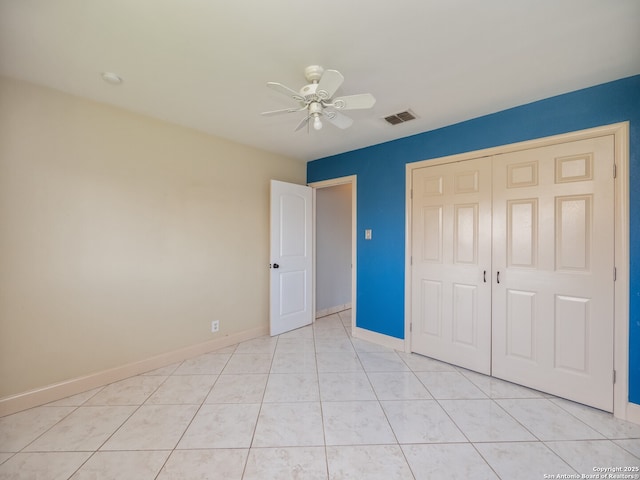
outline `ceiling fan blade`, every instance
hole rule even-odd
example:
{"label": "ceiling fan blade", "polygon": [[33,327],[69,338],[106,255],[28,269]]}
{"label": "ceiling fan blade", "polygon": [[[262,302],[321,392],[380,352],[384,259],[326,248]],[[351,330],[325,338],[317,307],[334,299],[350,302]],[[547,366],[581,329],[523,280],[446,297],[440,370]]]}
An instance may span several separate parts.
{"label": "ceiling fan blade", "polygon": [[291,98],[295,99],[294,100],[303,102],[304,98],[296,91],[284,85],[277,82],[267,82],[267,86],[272,89]]}
{"label": "ceiling fan blade", "polygon": [[326,111],[322,114],[328,121],[339,128],[344,129],[348,128],[353,124],[353,120],[349,117],[338,112],[330,111]]}
{"label": "ceiling fan blade", "polygon": [[297,126],[294,131],[297,131],[301,129],[306,125],[307,125],[311,117],[310,115],[307,115]]}
{"label": "ceiling fan blade", "polygon": [[358,109],[365,109],[372,108],[376,101],[372,94],[366,93],[364,94],[359,94],[347,96],[339,97],[335,98],[332,102],[332,106],[337,109],[341,110]]}
{"label": "ceiling fan blade", "polygon": [[268,116],[276,115],[286,113],[292,113],[301,111],[307,109],[306,105],[299,108],[294,108],[282,109],[271,111],[262,112],[261,115]]}
{"label": "ceiling fan blade", "polygon": [[316,93],[321,99],[326,100],[330,99],[343,82],[344,78],[342,74],[336,70],[325,70],[321,77],[316,90]]}

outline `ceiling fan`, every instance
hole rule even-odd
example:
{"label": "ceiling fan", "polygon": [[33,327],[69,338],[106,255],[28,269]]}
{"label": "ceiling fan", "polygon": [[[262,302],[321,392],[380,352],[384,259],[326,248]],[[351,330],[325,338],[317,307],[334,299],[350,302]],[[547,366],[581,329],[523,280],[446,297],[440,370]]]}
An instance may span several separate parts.
{"label": "ceiling fan", "polygon": [[336,70],[324,70],[321,66],[313,65],[305,68],[305,77],[310,83],[302,87],[299,92],[277,82],[267,82],[268,87],[293,99],[299,105],[295,107],[265,112],[261,115],[273,115],[305,111],[306,115],[296,127],[295,132],[312,123],[315,130],[320,130],[323,126],[322,122],[323,118],[339,128],[345,129],[352,125],[353,120],[347,116],[340,113],[341,110],[360,109],[372,108],[376,101],[370,93],[359,94],[332,98],[335,93],[344,81],[343,75]]}

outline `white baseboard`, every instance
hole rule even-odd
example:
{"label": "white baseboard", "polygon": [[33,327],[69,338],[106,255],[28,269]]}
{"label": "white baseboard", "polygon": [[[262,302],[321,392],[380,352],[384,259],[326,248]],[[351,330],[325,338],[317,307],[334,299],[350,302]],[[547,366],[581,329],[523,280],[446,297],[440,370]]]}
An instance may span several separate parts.
{"label": "white baseboard", "polygon": [[355,327],[353,330],[353,337],[361,339],[399,351],[404,351],[405,347],[405,340],[375,332],[359,327]]}
{"label": "white baseboard", "polygon": [[627,403],[626,414],[626,420],[633,423],[640,424],[640,405],[632,403]]}
{"label": "white baseboard", "polygon": [[339,305],[321,310],[317,310],[316,313],[315,318],[319,318],[333,314],[342,311],[346,310],[351,308],[351,302],[346,304]]}
{"label": "white baseboard", "polygon": [[140,374],[229,346],[264,335],[269,333],[268,325],[241,332],[169,352],[135,362],[79,377],[0,399],[0,417],[45,404],[58,400]]}

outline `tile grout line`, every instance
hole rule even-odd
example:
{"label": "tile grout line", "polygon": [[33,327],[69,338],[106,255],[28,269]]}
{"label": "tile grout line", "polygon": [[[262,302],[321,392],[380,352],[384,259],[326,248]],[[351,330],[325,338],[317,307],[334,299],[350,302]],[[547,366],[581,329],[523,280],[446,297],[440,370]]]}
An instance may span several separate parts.
{"label": "tile grout line", "polygon": [[[416,475],[412,467],[400,442],[386,411],[383,406],[378,394],[369,376],[369,373],[375,373],[373,372],[368,372],[362,364],[363,369],[375,396],[386,420],[393,435],[396,440],[396,444],[414,480],[416,480]],[[414,374],[409,367],[403,359],[398,355],[398,357],[402,363],[408,367],[412,374]]]}
{"label": "tile grout line", "polygon": [[272,353],[264,389],[261,399],[255,423],[249,444],[247,448],[247,453],[240,478],[240,480],[244,478],[246,474],[246,470],[249,463],[249,459],[251,456],[252,448],[255,448],[253,444],[255,440],[255,436],[260,418],[264,401],[269,383],[272,368],[274,363],[275,355],[280,338],[280,335],[276,335],[276,345],[273,350]]}
{"label": "tile grout line", "polygon": [[[611,451],[627,454],[632,458],[638,458],[638,456],[629,450],[631,443],[617,445],[617,440],[637,440],[640,435],[636,435],[634,430],[620,427],[612,423],[611,425],[603,423],[610,420],[600,420],[601,417],[585,415],[578,416],[582,411],[577,409],[574,414],[571,409],[565,408],[565,405],[554,402],[552,397],[533,398],[525,397],[520,397],[516,395],[511,396],[512,390],[496,390],[497,394],[505,393],[509,395],[504,396],[494,397],[493,390],[488,390],[480,386],[486,384],[478,379],[468,377],[461,369],[454,367],[454,371],[458,373],[464,378],[480,390],[486,396],[481,399],[469,399],[455,396],[439,398],[435,398],[427,386],[418,378],[419,369],[413,370],[409,365],[410,358],[403,356],[394,350],[390,350],[399,357],[401,366],[409,367],[407,373],[411,373],[411,379],[417,379],[420,384],[431,397],[429,400],[434,402],[445,414],[450,422],[461,432],[462,436],[466,441],[447,442],[443,441],[433,442],[425,442],[419,435],[416,437],[419,441],[416,443],[401,444],[383,404],[394,402],[413,401],[413,399],[404,397],[412,397],[415,395],[399,395],[398,398],[391,398],[387,400],[382,400],[382,397],[393,395],[391,390],[386,395],[387,389],[377,390],[372,379],[384,380],[384,376],[376,377],[378,373],[390,373],[396,376],[400,373],[393,368],[390,371],[384,370],[385,364],[380,365],[381,370],[378,372],[377,364],[371,364],[369,361],[369,368],[374,367],[371,371],[364,367],[362,358],[365,357],[366,361],[374,360],[376,351],[367,351],[362,349],[362,347],[367,348],[366,344],[360,344],[360,340],[351,336],[338,311],[337,315],[341,322],[342,330],[347,336],[349,340],[348,344],[354,353],[357,364],[368,381],[368,387],[373,391],[373,399],[381,410],[395,440],[395,444],[401,451],[402,456],[414,479],[421,474],[420,470],[414,471],[407,455],[412,455],[410,450],[405,451],[404,446],[409,445],[444,445],[453,444],[468,445],[470,444],[479,457],[499,479],[508,477],[500,477],[497,472],[499,471],[508,476],[503,470],[504,466],[497,462],[495,456],[497,451],[512,451],[506,447],[512,445],[515,451],[522,451],[522,455],[530,451],[524,446],[516,447],[519,444],[523,444],[540,445],[540,447],[533,448],[532,452],[539,452],[542,457],[548,460],[550,465],[555,465],[556,462],[561,462],[561,465],[565,465],[570,471],[576,471],[572,464],[562,458],[561,453],[574,463],[579,459],[572,454],[570,455],[565,454],[564,449],[569,447],[561,447],[561,444],[568,443],[584,444],[585,446],[592,442],[596,445],[602,445],[604,449],[604,444],[611,445]],[[531,440],[513,440],[495,441],[490,440],[496,435],[479,435],[478,438],[482,438],[486,436],[488,440],[476,442],[472,442],[469,436],[461,427],[461,425],[467,425],[465,421],[459,424],[452,415],[457,415],[457,411],[453,410],[451,414],[442,404],[446,404],[451,407],[455,401],[464,401],[467,400],[489,401],[492,408],[497,408],[496,413],[500,412],[499,415],[505,414],[505,420],[508,418],[514,422],[514,429],[516,425],[524,431],[531,435]],[[106,438],[97,448],[93,448],[89,450],[73,450],[62,452],[58,452],[47,447],[44,451],[30,452],[24,452],[28,448],[59,425],[77,412],[86,409],[94,407],[108,407],[117,405],[86,405],[87,402],[107,386],[102,387],[90,397],[83,400],[79,405],[69,405],[70,409],[65,415],[34,438],[23,446],[22,449],[16,452],[7,452],[7,456],[0,464],[0,471],[7,462],[12,462],[12,468],[24,460],[16,463],[16,455],[31,453],[37,454],[46,453],[84,453],[89,456],[76,467],[75,466],[77,460],[73,460],[68,466],[76,469],[71,473],[69,478],[79,473],[104,446],[108,442],[122,429],[123,425],[127,422],[144,406],[152,406],[146,403],[160,390],[169,383],[169,377],[179,377],[175,373],[181,366],[177,366],[174,371],[166,375],[161,375],[165,378],[156,386],[154,390],[147,395],[145,399],[129,406],[134,408]],[[512,410],[517,406],[519,408],[513,411],[533,426],[535,426],[528,417],[524,417],[519,413],[519,409],[529,406],[543,405],[543,402],[537,403],[531,403],[523,402],[526,400],[546,400],[545,405],[552,405],[559,415],[563,415],[567,420],[567,426],[576,425],[578,433],[584,431],[579,425],[579,423],[591,430],[585,429],[586,433],[576,440],[570,438],[557,440],[543,440],[529,429],[508,410],[507,406]],[[308,448],[304,445],[298,445],[297,437],[294,436],[290,446],[277,447],[269,447],[266,443],[264,447],[258,447],[253,445],[257,431],[257,428],[267,395],[270,381],[278,376],[284,377],[292,372],[285,371],[278,373],[272,371],[276,361],[276,355],[280,344],[287,348],[294,347],[297,342],[282,342],[282,336],[278,335],[275,340],[275,346],[271,351],[269,370],[266,374],[266,380],[261,395],[257,417],[254,424],[250,442],[248,448],[240,447],[231,448],[231,450],[245,451],[244,462],[242,466],[242,475],[238,480],[245,477],[249,471],[249,461],[252,451],[258,451],[262,449],[279,448]],[[338,339],[338,329],[334,332],[331,331],[331,326],[338,326],[331,323],[328,331],[322,331],[318,330],[322,335],[316,336],[315,324],[311,324],[311,330],[313,350],[314,372],[317,382],[312,391],[317,392],[320,409],[320,416],[324,456],[324,467],[326,470],[326,477],[330,479],[330,468],[329,453],[330,447],[327,443],[325,417],[324,407],[330,404],[331,400],[325,402],[322,398],[322,390],[320,382],[320,374],[321,376],[318,354],[316,350],[316,340],[324,340],[324,344],[328,347],[331,346],[331,339]],[[220,381],[222,373],[236,353],[240,356],[244,353],[251,354],[253,351],[246,350],[245,352],[233,352],[229,355],[216,378],[203,396],[200,402],[190,404],[180,403],[180,400],[175,400],[176,403],[161,404],[164,405],[190,405],[197,406],[193,415],[175,444],[172,449],[158,450],[130,449],[114,450],[105,451],[109,453],[116,452],[165,452],[167,455],[161,465],[155,476],[156,480],[161,477],[162,472],[177,449],[178,444],[185,437],[186,433],[192,426],[197,416],[207,404],[207,399],[211,394]],[[295,396],[296,400],[286,402],[283,400],[290,397],[279,395],[282,399],[276,401],[275,404],[284,403],[293,403],[297,404],[315,402],[315,400],[308,400],[299,401],[300,397],[306,399],[311,390],[304,389],[300,391],[300,395]],[[354,443],[343,447],[379,447],[386,444],[366,444]],[[313,455],[314,461],[314,465],[320,469],[320,451],[318,450]],[[482,444],[502,444],[504,447],[497,446],[494,453],[487,447],[483,447]],[[212,447],[204,448],[189,448],[184,451],[213,450],[218,450]],[[370,440],[372,439],[361,435],[354,438],[354,442]],[[518,436],[509,435],[498,435],[499,438],[518,438]],[[74,449],[76,445],[84,446],[88,443],[80,444],[74,440],[74,443],[69,443]],[[232,402],[227,398],[227,404],[236,405],[241,404],[238,401]],[[606,435],[600,431],[615,432],[615,438],[611,435]],[[341,460],[353,459],[353,455],[347,454]],[[240,464],[240,458],[237,458],[238,461],[233,463],[239,470]],[[173,398],[184,398],[175,396],[180,391],[176,391],[170,399],[174,402]],[[532,410],[533,414],[530,416],[534,419],[543,417],[532,415],[539,412]],[[259,352],[262,353],[263,344],[258,342]],[[52,437],[47,437],[46,444],[51,445]],[[560,454],[549,445],[553,444],[558,447]],[[30,439],[30,435],[24,435],[15,438],[25,438]],[[337,371],[336,373],[355,373],[357,372],[343,371]],[[496,466],[489,463],[488,458],[492,458]],[[76,434],[68,439],[74,439],[79,438],[76,431]],[[353,403],[361,403],[365,400],[353,400]],[[481,452],[480,448],[488,454],[486,458]],[[265,452],[260,458],[271,455]],[[340,369],[339,361],[334,369]],[[298,385],[295,381],[294,383],[285,383],[288,385]],[[137,377],[148,376],[144,374],[133,376]],[[432,468],[432,465],[424,463],[428,468]],[[555,429],[550,436],[552,438],[556,432]],[[334,447],[339,449],[344,446],[338,445]],[[593,417],[593,425],[588,421]],[[546,428],[552,428],[553,424],[549,424]],[[469,430],[471,435],[477,430]],[[598,438],[590,438],[597,433]],[[66,441],[67,437],[61,437],[62,441]],[[578,420],[574,425],[571,419]],[[291,365],[295,367],[295,362],[289,362]],[[45,405],[44,409],[54,407]],[[172,392],[164,391],[163,394],[169,394]],[[330,358],[333,352],[327,352]],[[389,367],[396,367],[393,362]],[[243,383],[243,379],[239,378],[240,383]],[[278,384],[282,380],[278,377]],[[338,458],[334,456],[334,463]],[[306,348],[307,341],[303,342]],[[394,445],[392,442],[385,445]],[[520,400],[524,401],[518,406]],[[331,463],[335,468],[337,464]],[[239,344],[235,345],[236,351]],[[473,408],[473,403],[468,405]],[[423,364],[415,364],[421,367]],[[571,404],[565,404],[568,408]],[[24,417],[29,420],[32,417]],[[156,461],[162,459],[159,456]],[[539,465],[545,467],[545,463]],[[307,383],[305,380],[305,384],[300,386],[305,386]],[[462,404],[460,406],[455,408],[462,408]],[[183,399],[190,399],[187,396]],[[426,399],[415,399],[418,400],[428,400]],[[569,436],[579,436],[577,435],[566,435]],[[267,356],[263,356],[265,361]],[[341,361],[343,356],[339,356]],[[311,373],[305,371],[304,374]],[[324,372],[330,374],[334,372]],[[401,387],[400,391],[405,391]],[[341,401],[336,398],[336,402]],[[459,418],[459,420],[464,420],[464,418]],[[73,424],[78,426],[83,424]],[[561,431],[561,436],[565,436]],[[355,397],[362,396],[357,394]],[[203,372],[198,375],[204,375]],[[575,446],[575,448],[584,448]],[[370,452],[377,451],[375,449]],[[458,451],[454,449],[450,451]],[[341,333],[339,338],[342,338]],[[439,370],[432,370],[435,372]],[[543,429],[542,432],[547,431]]]}
{"label": "tile grout line", "polygon": [[[170,376],[166,376],[164,380],[147,396],[143,402],[136,406],[132,411],[97,448],[93,450],[86,460],[80,464],[76,470],[68,477],[70,479],[80,471],[100,450],[122,427],[144,404],[166,381]],[[106,385],[88,399],[85,400],[78,408],[78,409],[84,406],[86,408],[105,406],[122,406],[120,405],[93,405],[89,406],[85,405],[89,400],[93,398],[107,387],[119,382],[113,382],[113,383]],[[129,378],[134,378],[142,375],[137,375]]]}
{"label": "tile grout line", "polygon": [[319,373],[316,345],[315,320],[312,324],[312,334],[316,375],[318,380],[318,397],[320,408],[321,422],[323,442],[324,460],[326,475],[327,480],[330,476],[330,472],[326,434],[325,421],[324,406],[320,384],[320,371]]}
{"label": "tile grout line", "polygon": [[[233,352],[226,361],[220,370],[220,372],[206,394],[182,433],[160,467],[157,473],[154,477],[154,480],[157,480],[162,473],[167,464],[172,457],[177,448],[177,447],[190,427],[205,403],[209,395],[220,378],[222,372],[233,355]],[[176,367],[170,376],[180,377],[174,373],[185,363],[186,360]]]}

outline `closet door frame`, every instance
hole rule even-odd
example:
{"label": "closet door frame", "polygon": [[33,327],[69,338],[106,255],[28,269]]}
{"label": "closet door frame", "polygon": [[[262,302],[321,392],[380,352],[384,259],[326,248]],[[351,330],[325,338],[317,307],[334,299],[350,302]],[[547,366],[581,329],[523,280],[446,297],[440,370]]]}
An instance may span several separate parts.
{"label": "closet door frame", "polygon": [[412,277],[411,273],[412,201],[411,197],[413,170],[429,166],[457,162],[495,155],[608,135],[614,135],[615,192],[614,205],[615,205],[614,236],[615,253],[614,257],[616,281],[614,283],[614,367],[616,379],[614,386],[614,417],[630,421],[640,424],[640,406],[628,402],[628,394],[629,288],[629,174],[628,170],[629,158],[629,122],[623,122],[614,124],[516,143],[439,158],[406,164],[405,273],[405,323],[404,348],[407,353],[411,352],[411,333],[412,318],[411,305]]}

